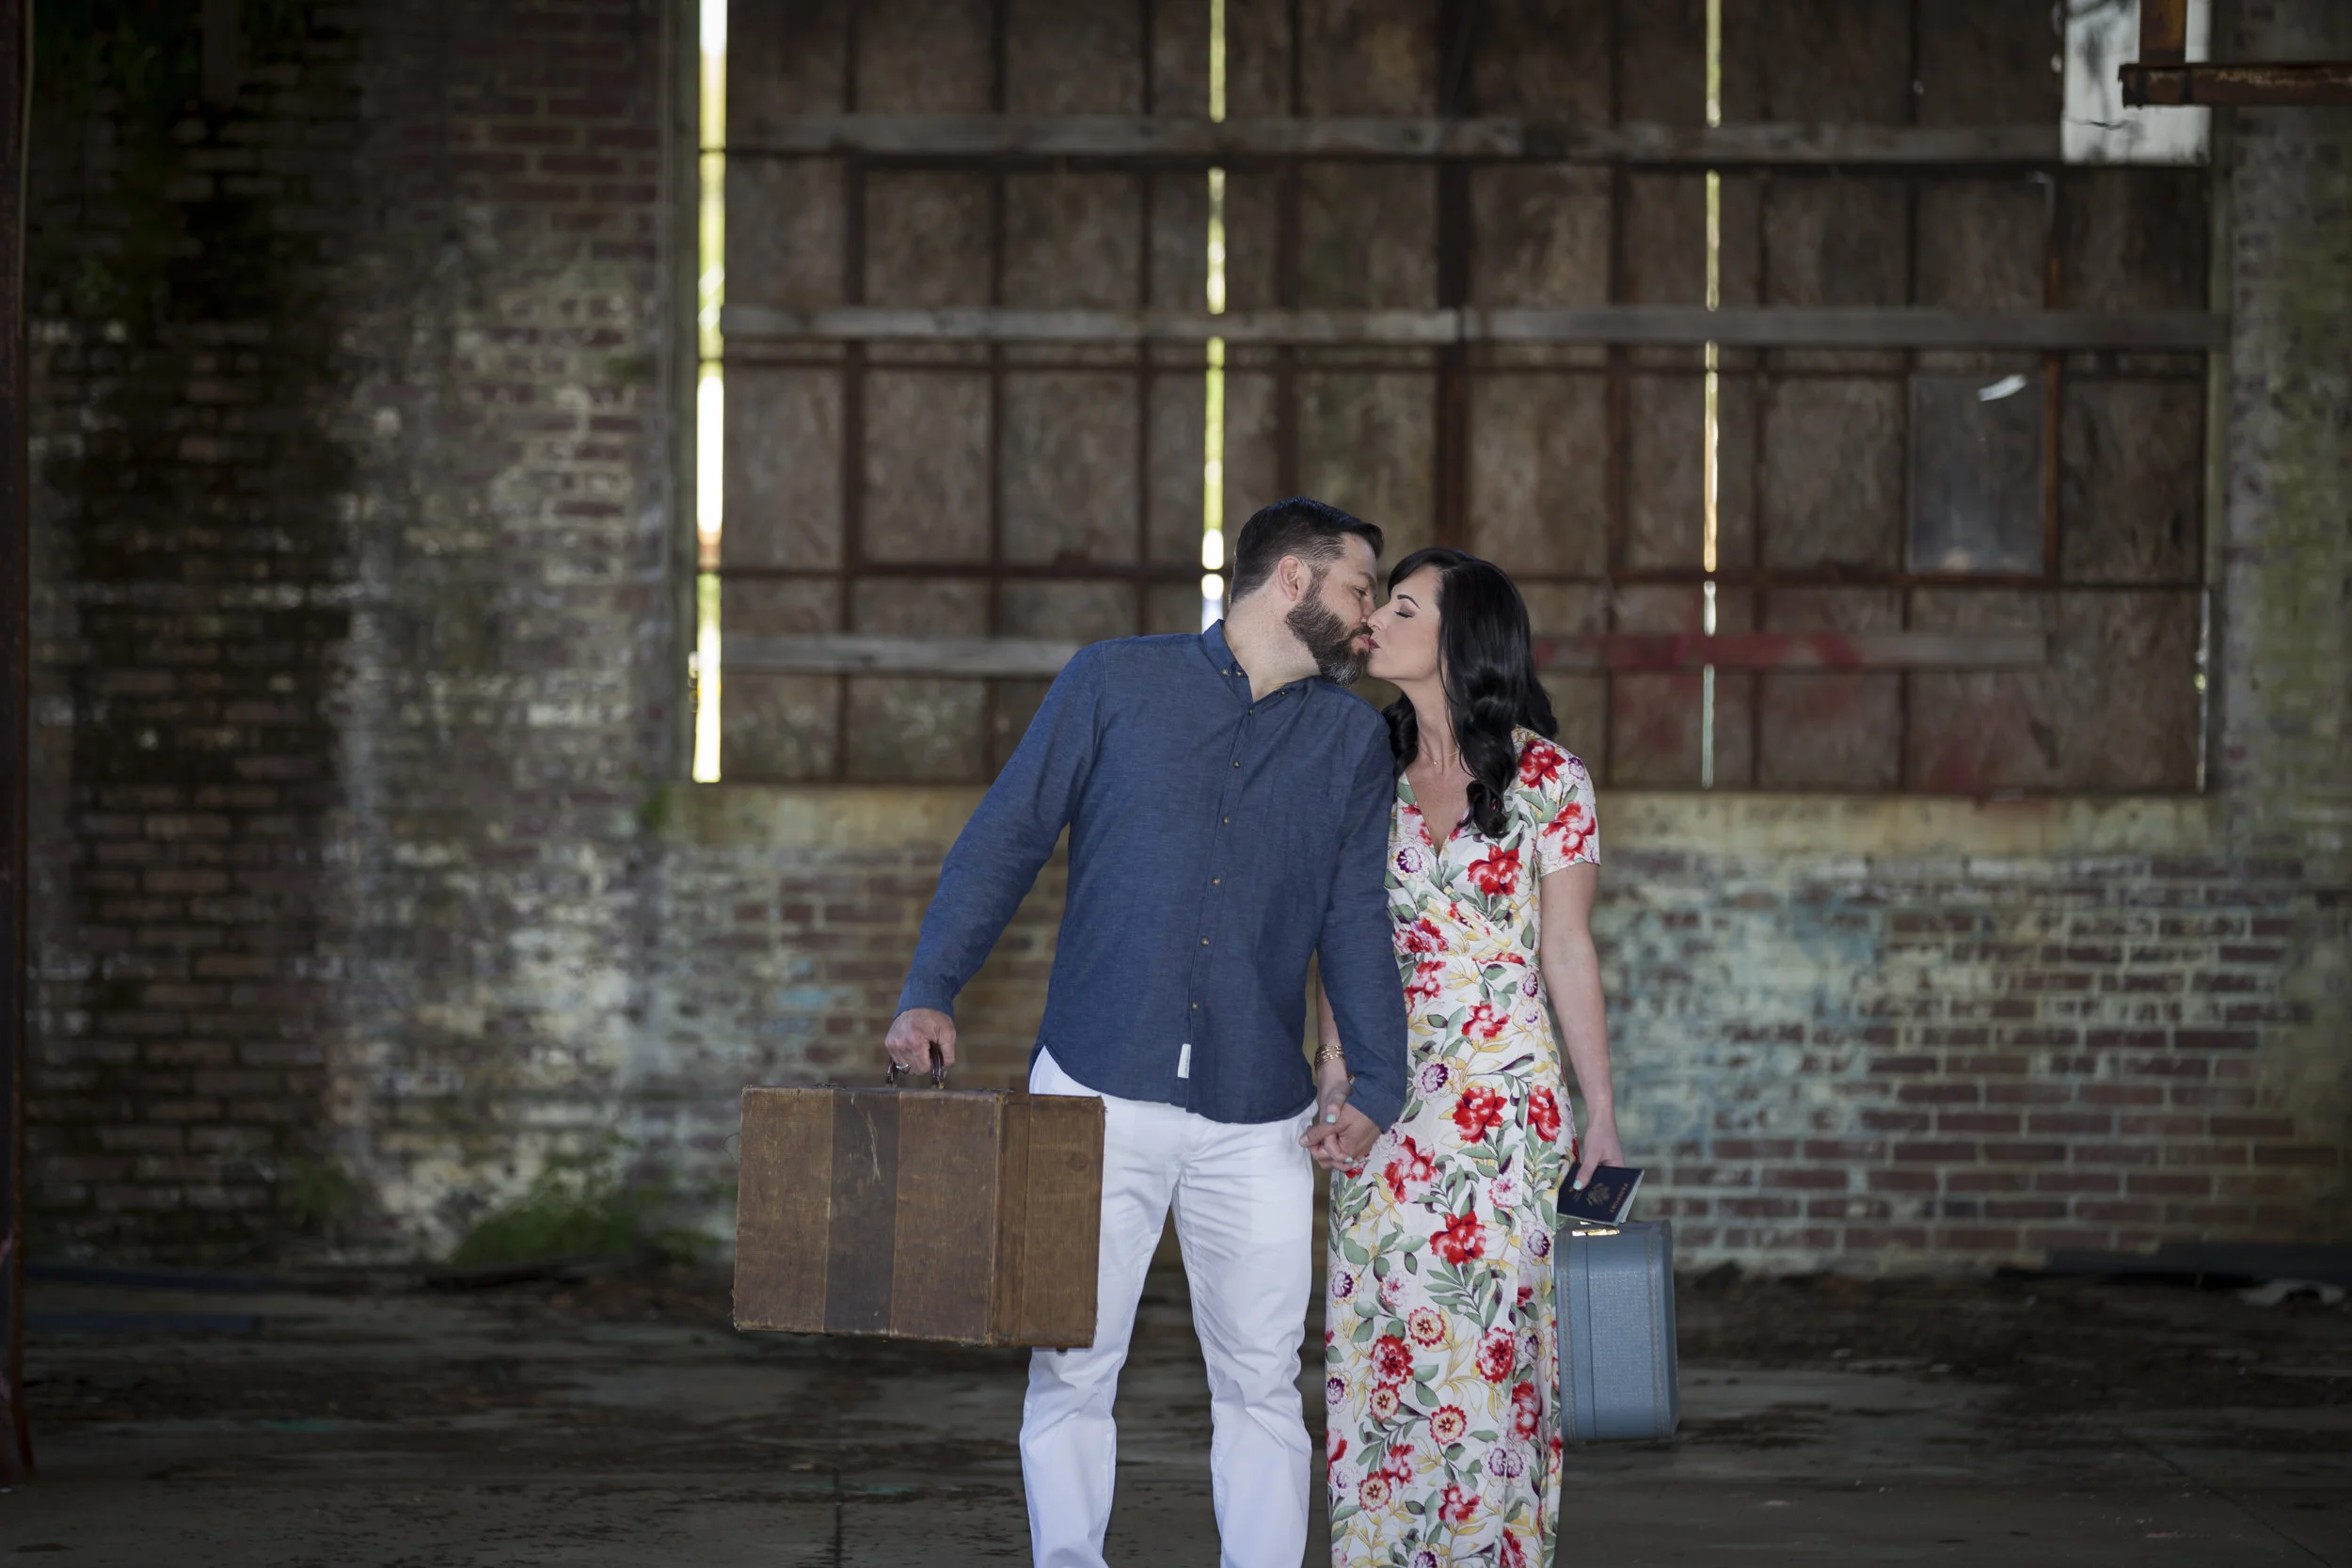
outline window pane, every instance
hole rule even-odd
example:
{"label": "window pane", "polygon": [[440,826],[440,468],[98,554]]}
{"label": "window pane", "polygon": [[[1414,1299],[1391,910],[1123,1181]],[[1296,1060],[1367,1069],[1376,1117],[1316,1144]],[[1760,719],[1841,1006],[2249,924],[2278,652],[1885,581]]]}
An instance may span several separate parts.
{"label": "window pane", "polygon": [[1995,379],[1974,376],[1915,377],[1911,385],[1911,467],[1908,569],[1916,573],[2040,575],[2043,557],[2043,397],[2041,377],[2014,372]]}

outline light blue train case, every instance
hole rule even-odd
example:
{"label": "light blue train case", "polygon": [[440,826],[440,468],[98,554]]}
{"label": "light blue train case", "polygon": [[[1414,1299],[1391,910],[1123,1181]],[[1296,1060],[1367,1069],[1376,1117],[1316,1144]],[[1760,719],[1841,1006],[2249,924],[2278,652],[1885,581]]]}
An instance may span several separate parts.
{"label": "light blue train case", "polygon": [[1564,1443],[1670,1437],[1679,1421],[1671,1223],[1665,1222],[1605,1224],[1571,1219],[1555,1234],[1554,1261],[1561,1376],[1558,1409]]}

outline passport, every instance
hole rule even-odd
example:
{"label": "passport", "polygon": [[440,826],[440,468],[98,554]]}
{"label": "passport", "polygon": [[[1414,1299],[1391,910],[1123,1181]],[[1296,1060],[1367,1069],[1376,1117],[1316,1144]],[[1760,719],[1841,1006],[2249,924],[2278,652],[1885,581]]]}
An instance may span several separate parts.
{"label": "passport", "polygon": [[1598,1167],[1581,1193],[1565,1183],[1559,1198],[1558,1212],[1563,1221],[1580,1220],[1615,1226],[1626,1221],[1645,1172],[1639,1167],[1619,1167],[1604,1164]]}

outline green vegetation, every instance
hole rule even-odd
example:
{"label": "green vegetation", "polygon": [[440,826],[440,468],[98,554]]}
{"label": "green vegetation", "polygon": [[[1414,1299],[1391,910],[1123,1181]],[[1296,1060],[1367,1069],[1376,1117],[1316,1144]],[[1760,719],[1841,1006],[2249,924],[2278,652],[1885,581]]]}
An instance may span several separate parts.
{"label": "green vegetation", "polygon": [[641,1256],[685,1260],[703,1259],[715,1246],[710,1237],[691,1227],[664,1223],[690,1198],[666,1179],[632,1177],[628,1168],[632,1148],[616,1137],[587,1152],[553,1156],[538,1172],[519,1198],[486,1214],[470,1228],[448,1259],[455,1267],[474,1267],[576,1256]]}
{"label": "green vegetation", "polygon": [[279,1200],[304,1231],[336,1238],[359,1205],[360,1190],[358,1181],[339,1164],[302,1157],[286,1162],[279,1171],[278,1182]]}

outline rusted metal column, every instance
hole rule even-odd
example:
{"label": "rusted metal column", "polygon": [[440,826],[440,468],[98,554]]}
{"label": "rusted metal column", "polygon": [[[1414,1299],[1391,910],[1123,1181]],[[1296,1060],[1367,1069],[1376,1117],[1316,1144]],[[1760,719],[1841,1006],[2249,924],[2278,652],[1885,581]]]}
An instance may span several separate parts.
{"label": "rusted metal column", "polygon": [[29,618],[24,261],[27,150],[32,60],[32,0],[0,0],[0,86],[7,110],[0,151],[0,604],[5,606],[5,633],[0,635],[0,1478],[18,1478],[32,1469],[29,1425],[23,1399],[24,1262],[24,1100],[27,1010],[25,951]]}
{"label": "rusted metal column", "polygon": [[2187,38],[2187,0],[2140,0],[2140,27],[2138,61],[2148,65],[2177,65],[2185,62]]}

